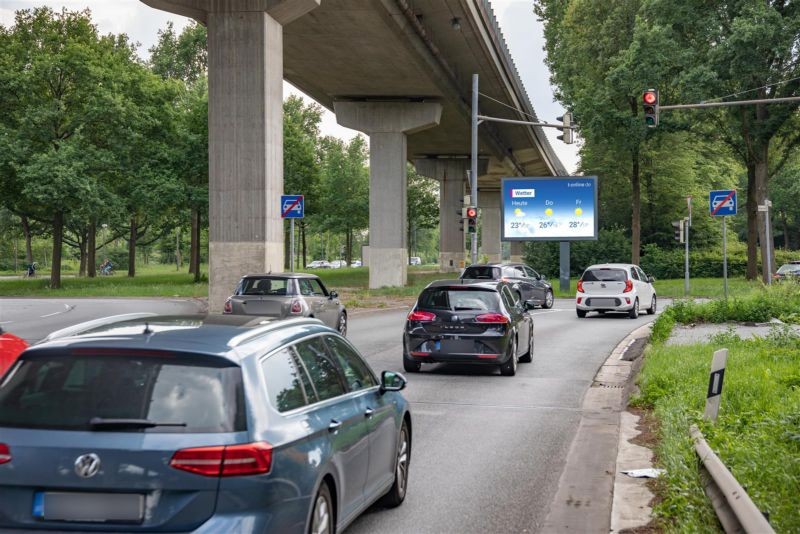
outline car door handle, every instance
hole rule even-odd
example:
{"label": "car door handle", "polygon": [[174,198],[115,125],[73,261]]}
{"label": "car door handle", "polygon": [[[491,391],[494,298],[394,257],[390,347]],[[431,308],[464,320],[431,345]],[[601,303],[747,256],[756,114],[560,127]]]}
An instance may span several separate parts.
{"label": "car door handle", "polygon": [[374,415],[374,411],[372,408],[368,407],[365,411],[365,416],[366,418],[370,418]]}
{"label": "car door handle", "polygon": [[328,427],[328,431],[331,432],[336,432],[342,426],[342,422],[335,419],[332,419]]}

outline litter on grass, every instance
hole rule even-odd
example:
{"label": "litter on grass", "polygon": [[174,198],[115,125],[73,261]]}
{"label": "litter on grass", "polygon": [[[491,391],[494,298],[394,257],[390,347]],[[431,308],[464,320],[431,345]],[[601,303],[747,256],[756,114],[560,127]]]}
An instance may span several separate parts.
{"label": "litter on grass", "polygon": [[634,478],[657,478],[664,473],[664,469],[648,468],[643,469],[639,469],[623,471],[621,472],[627,475]]}

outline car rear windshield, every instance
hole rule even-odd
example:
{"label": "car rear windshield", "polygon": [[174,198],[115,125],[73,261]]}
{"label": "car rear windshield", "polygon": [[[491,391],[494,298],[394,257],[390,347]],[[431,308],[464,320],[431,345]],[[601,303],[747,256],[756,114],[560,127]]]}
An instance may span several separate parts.
{"label": "car rear windshield", "polygon": [[598,281],[603,282],[616,281],[623,282],[627,280],[627,274],[625,270],[621,269],[605,268],[599,269],[591,269],[584,272],[582,279],[584,281]]}
{"label": "car rear windshield", "polygon": [[796,273],[800,272],[800,264],[784,264],[778,269],[777,273],[780,274],[792,273]]}
{"label": "car rear windshield", "polygon": [[129,351],[121,353],[111,350],[81,349],[92,353],[88,355],[60,352],[27,356],[0,384],[0,426],[73,430],[91,430],[90,419],[146,420],[156,424],[151,427],[118,425],[114,430],[131,432],[208,433],[246,431],[241,369],[227,362],[198,357],[173,356],[165,357],[151,351],[146,355],[134,355]]}
{"label": "car rear windshield", "polygon": [[455,311],[458,310],[475,310],[496,311],[500,310],[500,301],[498,293],[492,290],[462,289],[461,288],[433,288],[425,290],[420,297],[418,307],[421,309],[435,309]]}
{"label": "car rear windshield", "polygon": [[481,266],[477,266],[475,267],[467,267],[461,277],[462,279],[499,279],[499,269],[495,267]]}
{"label": "car rear windshield", "polygon": [[292,293],[291,288],[292,287],[291,280],[279,278],[247,278],[242,281],[241,294],[246,295],[275,295],[282,296]]}

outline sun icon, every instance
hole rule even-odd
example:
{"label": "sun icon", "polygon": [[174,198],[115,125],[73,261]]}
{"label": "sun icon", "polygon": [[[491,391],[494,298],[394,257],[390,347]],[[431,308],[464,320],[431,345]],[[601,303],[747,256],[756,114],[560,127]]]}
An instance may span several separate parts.
{"label": "sun icon", "polygon": [[579,207],[575,209],[575,215],[577,216],[581,216],[583,212],[582,208]]}
{"label": "sun icon", "polygon": [[546,216],[552,216],[553,214],[553,209],[551,208],[546,208],[545,213]]}
{"label": "sun icon", "polygon": [[523,211],[519,208],[516,208],[514,211],[514,215],[518,217],[520,217],[524,216],[524,215]]}

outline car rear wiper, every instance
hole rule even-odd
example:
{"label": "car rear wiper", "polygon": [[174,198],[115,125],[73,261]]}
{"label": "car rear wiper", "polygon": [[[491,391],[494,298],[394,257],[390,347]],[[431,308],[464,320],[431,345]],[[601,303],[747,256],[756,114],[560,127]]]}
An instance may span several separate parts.
{"label": "car rear wiper", "polygon": [[90,427],[95,428],[144,428],[167,427],[187,427],[186,423],[180,423],[160,422],[143,419],[113,418],[108,418],[94,417],[89,420]]}

